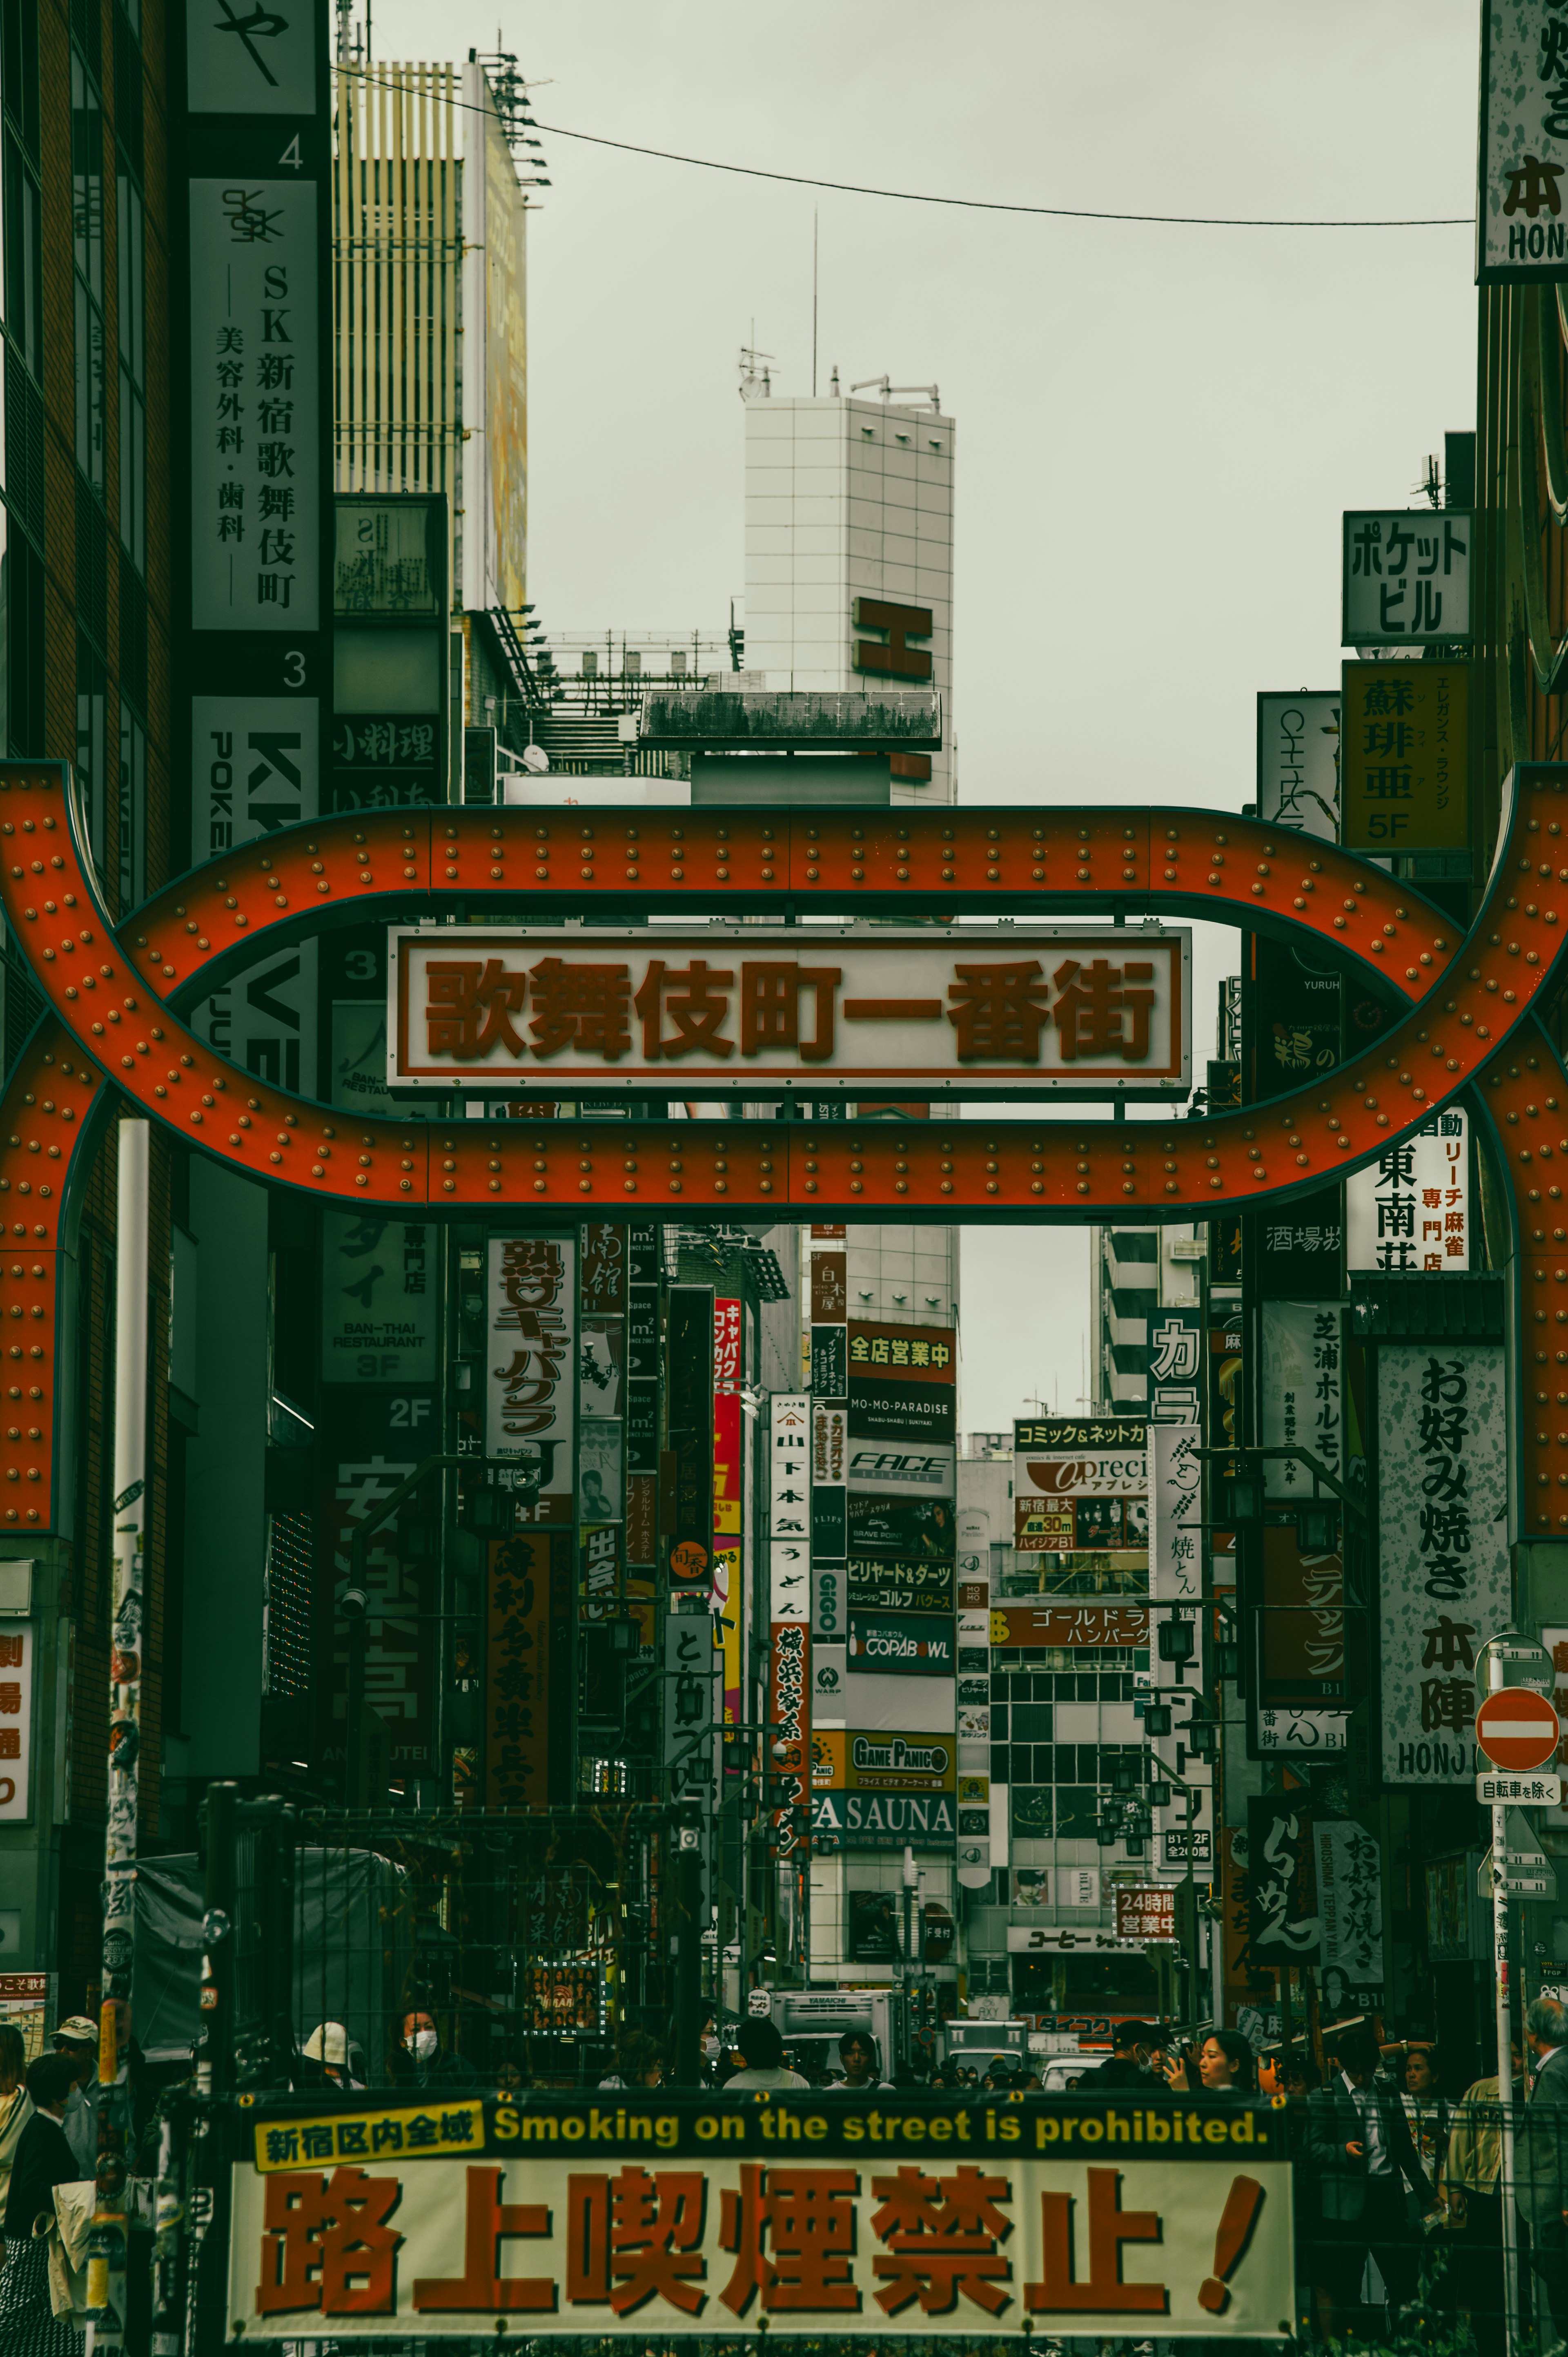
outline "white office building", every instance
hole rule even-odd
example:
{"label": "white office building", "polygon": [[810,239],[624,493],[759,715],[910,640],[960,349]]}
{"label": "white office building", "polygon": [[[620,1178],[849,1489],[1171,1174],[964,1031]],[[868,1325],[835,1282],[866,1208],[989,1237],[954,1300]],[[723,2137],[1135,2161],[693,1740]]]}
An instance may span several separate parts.
{"label": "white office building", "polygon": [[950,802],[957,798],[951,673],[954,423],[930,399],[921,405],[834,394],[825,397],[751,397],[746,403],[746,670],[748,684],[778,691],[859,691],[933,685],[943,698],[944,745],[931,756],[894,756],[894,802]]}

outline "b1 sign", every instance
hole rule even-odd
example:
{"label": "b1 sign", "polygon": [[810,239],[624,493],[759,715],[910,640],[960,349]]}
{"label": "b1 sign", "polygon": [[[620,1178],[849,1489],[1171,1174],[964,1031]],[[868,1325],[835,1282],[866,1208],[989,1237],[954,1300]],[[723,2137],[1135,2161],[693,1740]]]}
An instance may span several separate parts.
{"label": "b1 sign", "polygon": [[1168,1094],[1189,1079],[1190,936],[1184,931],[1049,927],[892,929],[825,924],[808,928],[392,928],[389,932],[388,1086],[400,1091],[544,1087],[561,1091],[738,1094],[796,1089],[813,1098],[886,1086],[968,1095],[1124,1085],[1129,1093]]}

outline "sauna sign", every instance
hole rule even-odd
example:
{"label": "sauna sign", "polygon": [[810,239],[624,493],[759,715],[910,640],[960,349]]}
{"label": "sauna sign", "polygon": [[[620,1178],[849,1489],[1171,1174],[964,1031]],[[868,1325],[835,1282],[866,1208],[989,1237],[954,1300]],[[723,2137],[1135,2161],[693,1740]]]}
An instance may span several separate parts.
{"label": "sauna sign", "polygon": [[738,1095],[796,1088],[808,1096],[912,1086],[962,1096],[1117,1087],[1155,1096],[1181,1089],[1189,1079],[1190,934],[1179,930],[1024,926],[899,929],[846,924],[798,927],[516,928],[440,926],[389,929],[388,1084],[394,1092],[604,1091]]}

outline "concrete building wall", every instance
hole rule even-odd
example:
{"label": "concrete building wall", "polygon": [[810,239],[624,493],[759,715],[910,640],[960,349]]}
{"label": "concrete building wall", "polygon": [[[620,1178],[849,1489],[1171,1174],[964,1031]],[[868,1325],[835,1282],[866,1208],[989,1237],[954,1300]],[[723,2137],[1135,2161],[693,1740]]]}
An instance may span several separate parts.
{"label": "concrete building wall", "polygon": [[854,645],[886,635],[853,623],[856,597],[929,609],[931,635],[910,641],[931,655],[931,683],[943,697],[946,742],[931,760],[929,782],[894,775],[894,801],[952,802],[957,796],[951,698],[954,422],[929,409],[832,396],[752,400],[746,407],[746,664],[748,676],[774,690],[825,691],[924,685],[924,680],[855,669]]}

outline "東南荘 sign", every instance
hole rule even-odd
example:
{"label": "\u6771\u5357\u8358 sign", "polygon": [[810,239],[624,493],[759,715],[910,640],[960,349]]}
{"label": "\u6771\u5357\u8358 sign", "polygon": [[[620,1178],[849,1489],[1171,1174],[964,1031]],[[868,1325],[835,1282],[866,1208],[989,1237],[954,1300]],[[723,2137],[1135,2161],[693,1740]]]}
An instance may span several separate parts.
{"label": "\u6771\u5357\u8358 sign", "polygon": [[1165,1093],[1189,1077],[1189,935],[1149,929],[1130,935],[1069,927],[876,929],[847,925],[799,930],[714,927],[628,931],[580,928],[390,930],[388,1085],[395,1089],[493,1090],[523,1073],[533,1086],[689,1092],[698,1079],[708,1096],[796,1087],[814,1097],[913,1082],[961,1095],[1123,1085],[1130,1092]]}

